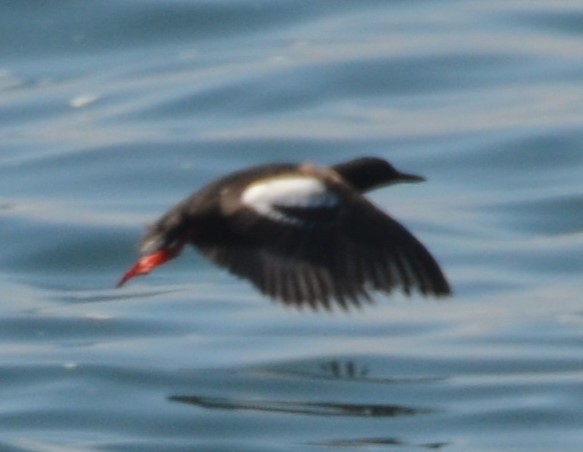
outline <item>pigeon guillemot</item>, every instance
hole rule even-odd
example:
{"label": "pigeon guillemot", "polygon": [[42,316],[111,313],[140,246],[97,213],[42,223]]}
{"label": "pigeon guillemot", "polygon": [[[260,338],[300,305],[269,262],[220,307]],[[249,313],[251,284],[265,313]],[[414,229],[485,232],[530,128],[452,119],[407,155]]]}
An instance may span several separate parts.
{"label": "pigeon guillemot", "polygon": [[424,181],[422,177],[400,172],[382,158],[363,157],[328,167],[320,167],[309,163],[293,164],[269,164],[238,171],[211,183],[173,207],[149,229],[141,245],[142,258],[118,281],[118,287],[135,276],[149,273],[152,269],[178,256],[185,245],[190,244],[199,249],[207,258],[238,276],[249,280],[262,293],[290,305],[332,308],[332,301],[345,308],[352,304],[359,305],[361,300],[371,301],[370,290],[377,290],[388,293],[398,286],[408,296],[414,287],[424,296],[445,296],[452,292],[438,264],[425,247],[403,226],[369,202],[362,193],[377,187],[394,183]]}

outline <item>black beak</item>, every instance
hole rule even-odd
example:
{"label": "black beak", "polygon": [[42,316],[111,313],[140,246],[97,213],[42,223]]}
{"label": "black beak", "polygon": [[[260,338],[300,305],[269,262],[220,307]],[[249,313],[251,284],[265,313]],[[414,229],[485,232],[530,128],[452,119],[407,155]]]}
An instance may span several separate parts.
{"label": "black beak", "polygon": [[427,181],[424,177],[416,175],[404,173],[399,173],[396,179],[396,182],[413,183]]}

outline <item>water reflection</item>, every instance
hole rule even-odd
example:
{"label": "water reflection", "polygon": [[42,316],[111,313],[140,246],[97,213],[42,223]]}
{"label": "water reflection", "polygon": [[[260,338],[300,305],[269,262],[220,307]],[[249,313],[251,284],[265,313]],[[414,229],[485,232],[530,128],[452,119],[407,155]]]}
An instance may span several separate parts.
{"label": "water reflection", "polygon": [[308,402],[265,400],[248,400],[217,397],[207,397],[192,395],[175,395],[168,398],[172,401],[184,403],[204,408],[217,409],[250,410],[268,412],[277,412],[289,414],[296,414],[326,416],[376,417],[391,417],[431,413],[430,409],[417,408],[387,404],[357,404],[322,402]]}
{"label": "water reflection", "polygon": [[[364,363],[362,358],[357,361],[350,359],[338,359],[320,360],[315,363],[312,361],[306,361],[290,363],[286,363],[260,369],[264,373],[282,376],[296,376],[305,379],[313,379],[326,380],[335,379],[340,380],[361,381],[371,383],[418,383],[443,381],[447,378],[443,376],[429,376],[425,375],[405,376],[388,376],[373,372],[370,367],[370,364]],[[379,360],[371,357],[367,361],[378,364],[383,367],[386,364],[384,359]]]}
{"label": "water reflection", "polygon": [[335,440],[320,442],[313,444],[320,446],[352,448],[357,447],[386,446],[401,446],[421,448],[432,449],[440,449],[451,444],[447,442],[439,442],[419,444],[415,444],[395,438],[363,438],[359,439]]}
{"label": "water reflection", "polygon": [[359,366],[352,361],[344,361],[332,360],[321,364],[320,368],[324,374],[328,374],[332,377],[342,379],[359,379],[366,378],[370,372],[367,365]]}
{"label": "water reflection", "polygon": [[[279,368],[275,372],[273,368],[252,370],[244,373],[245,381],[234,381],[242,375],[239,371],[232,375],[232,385],[225,381],[225,388],[241,387],[251,385],[257,388],[281,388],[282,399],[272,395],[259,394],[255,397],[246,397],[219,395],[203,395],[199,393],[193,394],[176,394],[168,397],[169,401],[183,403],[207,409],[238,410],[246,410],[292,414],[326,416],[375,417],[389,417],[408,416],[433,413],[432,409],[395,403],[364,403],[341,401],[349,395],[352,400],[357,393],[341,389],[336,392],[331,392],[332,387],[327,382],[317,383],[312,382],[318,375],[325,380],[332,378],[340,380],[361,382],[365,384],[378,381],[370,378],[370,368],[351,360],[327,360],[316,366],[317,372],[297,369],[307,363],[293,364],[296,369],[286,370]],[[335,401],[309,400],[297,400],[297,398],[313,398],[315,384],[326,385],[315,394],[326,394]],[[305,380],[307,386],[296,395],[296,400],[290,400],[289,377],[294,378],[294,386],[301,385]],[[402,382],[402,380],[383,380],[384,382],[393,383]],[[308,365],[313,368],[313,362]]]}

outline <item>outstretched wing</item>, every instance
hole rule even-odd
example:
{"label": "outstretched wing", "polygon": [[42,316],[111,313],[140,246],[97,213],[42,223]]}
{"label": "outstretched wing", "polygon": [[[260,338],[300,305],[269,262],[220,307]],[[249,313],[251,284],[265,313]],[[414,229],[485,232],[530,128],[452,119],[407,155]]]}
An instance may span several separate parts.
{"label": "outstretched wing", "polygon": [[246,188],[241,198],[242,208],[233,211],[228,223],[234,235],[245,238],[245,246],[206,244],[199,247],[207,257],[236,275],[250,280],[262,293],[292,305],[331,308],[333,301],[346,309],[350,304],[359,305],[362,300],[370,300],[371,290],[389,292],[399,287],[408,295],[414,288],[424,295],[444,296],[451,292],[448,283],[435,260],[421,243],[402,226],[359,195],[340,186],[336,187],[310,177],[273,178]]}

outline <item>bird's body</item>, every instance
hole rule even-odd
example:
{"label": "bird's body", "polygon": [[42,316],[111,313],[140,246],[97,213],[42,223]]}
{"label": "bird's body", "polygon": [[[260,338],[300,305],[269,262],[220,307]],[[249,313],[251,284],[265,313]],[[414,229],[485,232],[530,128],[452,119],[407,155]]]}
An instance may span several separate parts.
{"label": "bird's body", "polygon": [[350,303],[358,305],[362,299],[370,300],[370,290],[379,290],[388,293],[398,286],[408,295],[414,287],[424,295],[447,296],[451,290],[437,263],[423,245],[401,225],[367,200],[361,193],[378,186],[398,182],[424,180],[420,177],[400,173],[385,161],[377,158],[365,157],[329,167],[320,167],[310,164],[272,164],[255,167],[230,174],[206,186],[171,209],[150,228],[142,243],[143,257],[123,276],[118,285],[137,275],[147,273],[155,267],[177,256],[186,244],[193,245],[212,261],[238,276],[249,280],[264,294],[292,305],[330,308],[334,301],[346,309]]}

